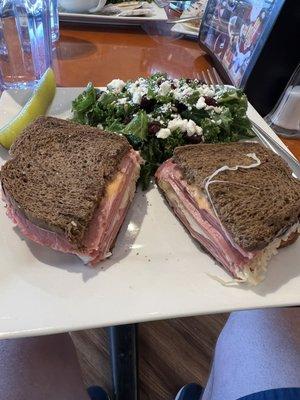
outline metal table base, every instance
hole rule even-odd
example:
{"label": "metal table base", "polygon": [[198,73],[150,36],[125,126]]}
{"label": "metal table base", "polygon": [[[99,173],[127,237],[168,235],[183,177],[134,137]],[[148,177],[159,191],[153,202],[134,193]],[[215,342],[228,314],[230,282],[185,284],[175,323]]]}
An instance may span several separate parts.
{"label": "metal table base", "polygon": [[128,325],[124,325],[109,327],[108,330],[110,342],[110,349],[111,365],[114,400],[138,400],[138,365],[137,342],[137,324],[130,324]]}

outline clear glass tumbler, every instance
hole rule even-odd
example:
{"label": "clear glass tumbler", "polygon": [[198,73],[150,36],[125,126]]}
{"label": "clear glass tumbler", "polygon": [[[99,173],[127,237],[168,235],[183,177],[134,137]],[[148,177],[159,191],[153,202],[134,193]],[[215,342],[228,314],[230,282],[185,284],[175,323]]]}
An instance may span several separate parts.
{"label": "clear glass tumbler", "polygon": [[52,52],[51,33],[49,5],[48,0],[0,0],[0,90],[9,89],[30,88],[34,87],[48,67],[52,64]]}
{"label": "clear glass tumbler", "polygon": [[282,136],[293,138],[300,138],[300,63],[292,75],[292,76],[279,100],[274,108],[265,118],[265,119],[273,129],[278,134]]}

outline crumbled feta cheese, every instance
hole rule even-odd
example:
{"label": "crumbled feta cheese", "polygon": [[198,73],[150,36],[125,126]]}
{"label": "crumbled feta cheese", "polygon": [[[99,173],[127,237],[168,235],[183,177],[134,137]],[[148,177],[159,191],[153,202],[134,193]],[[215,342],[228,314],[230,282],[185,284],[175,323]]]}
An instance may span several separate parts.
{"label": "crumbled feta cheese", "polygon": [[216,94],[215,93],[214,87],[209,85],[204,84],[202,85],[201,86],[199,90],[201,95],[204,96],[212,97]]}
{"label": "crumbled feta cheese", "polygon": [[142,77],[140,78],[134,82],[140,85],[145,85],[143,86],[147,85],[147,80],[144,78]]}
{"label": "crumbled feta cheese", "polygon": [[125,86],[125,82],[123,80],[119,79],[113,79],[107,86],[108,89],[116,93],[120,93],[124,87]]}
{"label": "crumbled feta cheese", "polygon": [[128,98],[125,97],[123,98],[118,99],[117,103],[123,105],[121,104],[126,104],[128,102]]}
{"label": "crumbled feta cheese", "polygon": [[140,79],[134,83],[129,85],[128,87],[128,91],[132,96],[132,102],[135,104],[140,104],[142,96],[146,94],[147,94],[147,87],[145,84],[144,80],[140,82],[141,79]]}
{"label": "crumbled feta cheese", "polygon": [[158,138],[165,139],[171,135],[171,130],[167,128],[162,128],[156,133],[156,137]]}
{"label": "crumbled feta cheese", "polygon": [[163,82],[162,82],[159,88],[158,93],[159,95],[164,96],[168,94],[169,93],[171,89],[171,85],[169,81],[165,81]]}
{"label": "crumbled feta cheese", "polygon": [[196,124],[193,120],[189,120],[187,124],[187,135],[190,136],[194,135],[196,132]]}
{"label": "crumbled feta cheese", "polygon": [[182,100],[187,97],[191,95],[194,91],[191,87],[186,84],[185,84],[180,87],[176,88],[173,93],[174,93],[174,98],[179,101]]}
{"label": "crumbled feta cheese", "polygon": [[97,128],[102,129],[103,129],[103,126],[100,122],[97,126]]}
{"label": "crumbled feta cheese", "polygon": [[199,98],[196,104],[196,108],[198,109],[202,109],[206,107],[206,103],[204,97],[202,96],[200,97]]}
{"label": "crumbled feta cheese", "polygon": [[144,94],[145,94],[143,90],[139,87],[138,86],[134,92],[133,92],[132,96],[132,100],[134,104],[139,104],[141,103],[141,99]]}
{"label": "crumbled feta cheese", "polygon": [[193,120],[181,119],[180,115],[178,117],[174,119],[169,121],[168,125],[168,129],[172,132],[176,130],[176,129],[180,129],[181,132],[187,132],[187,136],[191,136],[195,134],[200,135],[202,135],[203,131],[201,127],[196,124]]}
{"label": "crumbled feta cheese", "polygon": [[186,126],[187,135],[189,136],[198,135],[202,135],[203,131],[202,128],[197,125],[193,120],[189,120]]}
{"label": "crumbled feta cheese", "polygon": [[179,117],[169,121],[168,126],[168,130],[169,128],[171,132],[175,131],[176,129],[180,129],[182,133],[186,131],[186,125],[188,121],[185,119],[184,121],[179,115]]}
{"label": "crumbled feta cheese", "polygon": [[133,83],[134,84],[129,84],[127,88],[128,93],[132,94],[134,90],[136,87],[137,86]]}
{"label": "crumbled feta cheese", "polygon": [[159,110],[162,114],[172,111],[172,105],[169,101],[169,103],[163,104],[159,109]]}
{"label": "crumbled feta cheese", "polygon": [[196,134],[200,136],[204,135],[203,134],[203,130],[202,127],[201,127],[197,125],[196,126]]}
{"label": "crumbled feta cheese", "polygon": [[219,114],[222,112],[222,107],[218,106],[220,107],[214,107],[214,112],[215,112]]}

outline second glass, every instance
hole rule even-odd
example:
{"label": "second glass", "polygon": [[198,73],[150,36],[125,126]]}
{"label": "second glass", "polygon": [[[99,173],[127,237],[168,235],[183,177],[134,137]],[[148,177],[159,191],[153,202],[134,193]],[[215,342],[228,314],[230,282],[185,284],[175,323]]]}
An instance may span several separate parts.
{"label": "second glass", "polygon": [[300,138],[300,63],[294,72],[285,89],[279,100],[272,111],[265,117],[266,120],[275,132],[280,135],[292,138]]}

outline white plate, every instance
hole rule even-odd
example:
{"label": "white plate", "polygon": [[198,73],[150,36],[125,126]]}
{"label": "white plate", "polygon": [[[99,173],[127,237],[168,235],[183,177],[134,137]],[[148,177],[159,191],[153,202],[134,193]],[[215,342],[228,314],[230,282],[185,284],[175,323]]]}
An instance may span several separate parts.
{"label": "white plate", "polygon": [[[6,215],[4,205],[0,205],[0,338],[37,335],[126,323],[192,315],[204,314],[249,308],[296,305],[300,305],[300,242],[280,251],[280,254],[273,258],[266,280],[256,288],[250,288],[241,285],[237,287],[224,287],[210,276],[215,275],[227,280],[229,276],[207,255],[198,246],[190,237],[168,208],[158,190],[154,188],[146,193],[138,192],[123,227],[118,237],[112,258],[101,264],[101,268],[92,269],[83,265],[76,257],[53,251],[21,238]],[[59,88],[49,114],[64,118],[68,116],[71,102],[82,90],[82,88]],[[20,106],[8,93],[4,93],[0,100],[0,125],[13,116]],[[254,120],[261,125],[266,125],[259,115],[250,107],[249,112]],[[2,162],[7,156],[7,152],[1,150]],[[269,129],[270,134],[279,141],[275,134]]]}
{"label": "white plate", "polygon": [[172,32],[174,32],[182,34],[187,37],[195,39],[198,39],[199,33],[199,29],[201,28],[191,28],[185,23],[176,23],[178,24],[174,24],[174,25],[171,29]]}
{"label": "white plate", "polygon": [[141,17],[136,16],[126,17],[111,16],[95,14],[84,13],[59,12],[60,21],[65,22],[74,22],[86,24],[103,24],[126,25],[140,25],[144,23],[158,21],[165,21],[168,19],[164,8],[160,8],[155,2],[152,2],[151,5],[153,9],[153,15],[149,17]]}

